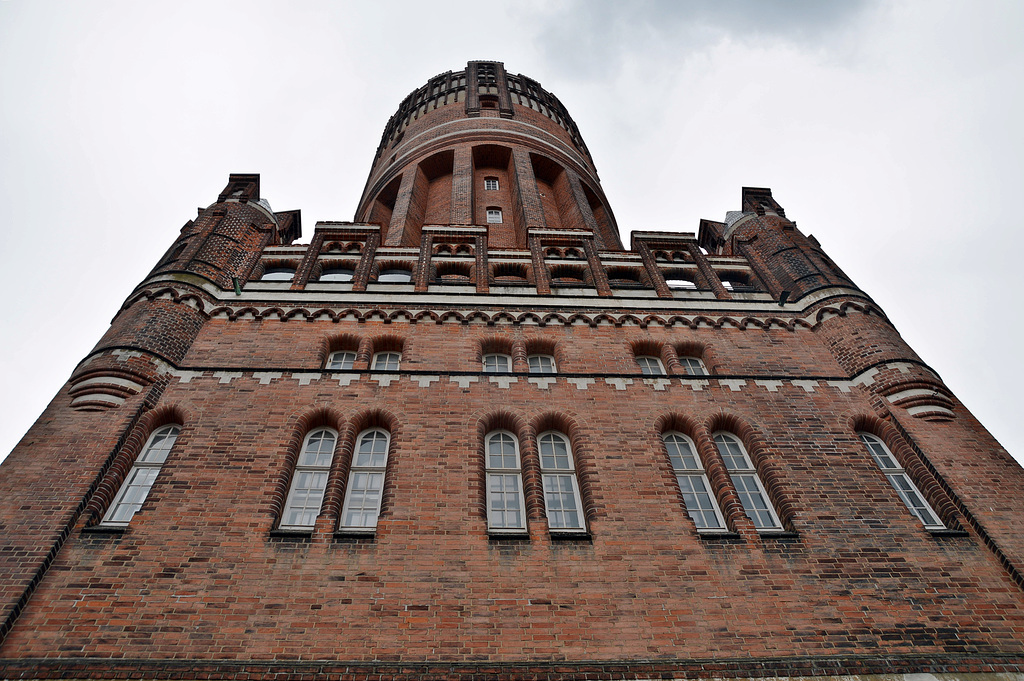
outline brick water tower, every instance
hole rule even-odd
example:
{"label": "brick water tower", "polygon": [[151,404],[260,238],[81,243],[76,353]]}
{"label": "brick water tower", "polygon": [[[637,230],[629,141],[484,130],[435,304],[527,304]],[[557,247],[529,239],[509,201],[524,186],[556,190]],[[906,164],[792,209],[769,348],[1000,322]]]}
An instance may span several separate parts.
{"label": "brick water tower", "polygon": [[299,211],[275,212],[261,193],[259,175],[233,174],[215,202],[191,219],[0,469],[0,679],[613,679],[708,678],[1021,679],[1024,662],[1024,472],[900,336],[884,313],[792,219],[767,188],[743,188],[738,208],[692,232],[633,230],[627,250],[577,125],[556,96],[497,62],[470,62],[465,70],[438,75],[404,99],[385,129],[353,222],[320,222],[304,245]]}

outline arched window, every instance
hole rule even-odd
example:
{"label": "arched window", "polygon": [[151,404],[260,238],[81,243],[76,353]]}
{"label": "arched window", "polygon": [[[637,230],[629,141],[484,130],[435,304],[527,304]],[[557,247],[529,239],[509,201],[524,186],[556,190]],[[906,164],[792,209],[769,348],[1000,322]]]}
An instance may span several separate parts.
{"label": "arched window", "polygon": [[345,494],[341,525],[342,529],[356,531],[372,531],[376,526],[381,507],[382,494],[390,440],[390,434],[382,429],[376,428],[363,431],[358,437]]}
{"label": "arched window", "polygon": [[741,441],[734,434],[723,432],[716,432],[713,437],[715,443],[733,482],[745,512],[758,530],[782,530],[782,524],[770,502],[762,483]]}
{"label": "arched window", "polygon": [[488,530],[500,532],[521,532],[526,530],[525,502],[519,452],[518,440],[511,432],[499,430],[488,434],[485,440],[487,489],[486,487]]}
{"label": "arched window", "polygon": [[376,352],[373,357],[372,370],[377,371],[398,371],[400,367],[401,357],[401,353],[392,351]]}
{"label": "arched window", "polygon": [[397,268],[386,269],[381,270],[377,277],[377,282],[382,283],[408,283],[412,281],[412,274],[410,270]]}
{"label": "arched window", "polygon": [[351,282],[354,277],[354,272],[352,269],[344,268],[331,268],[323,271],[317,280],[320,282]]}
{"label": "arched window", "polygon": [[549,528],[552,532],[581,531],[585,530],[585,525],[576,472],[569,440],[564,434],[552,430],[541,434],[538,438],[545,505]]}
{"label": "arched window", "polygon": [[499,181],[497,177],[486,177],[484,180],[484,189],[488,191],[497,191],[499,188]]}
{"label": "arched window", "polygon": [[688,375],[708,375],[708,372],[703,362],[700,358],[689,356],[682,356],[678,358],[684,373]]}
{"label": "arched window", "polygon": [[710,484],[694,443],[689,437],[677,432],[666,432],[662,438],[685,503],[686,510],[694,522],[698,530],[724,530],[726,526],[717,502],[711,491]]}
{"label": "arched window", "polygon": [[529,373],[534,374],[554,374],[557,370],[554,356],[543,354],[533,354],[528,356]]}
{"label": "arched window", "polygon": [[295,274],[295,269],[286,267],[269,267],[265,269],[260,281],[291,281]]}
{"label": "arched window", "polygon": [[306,436],[293,474],[290,488],[283,511],[280,525],[281,529],[311,530],[320,511],[336,446],[337,438],[336,432],[328,428],[320,428],[309,432]]}
{"label": "arched window", "polygon": [[353,351],[334,351],[329,356],[325,368],[328,370],[349,370],[353,368],[357,353]]}
{"label": "arched window", "polygon": [[482,359],[483,371],[487,373],[493,373],[510,372],[512,369],[512,357],[506,354],[492,353],[483,355]]}
{"label": "arched window", "polygon": [[486,221],[490,224],[502,224],[503,221],[502,210],[496,207],[488,207],[486,210]]}
{"label": "arched window", "polygon": [[945,529],[944,525],[913,482],[881,439],[874,435],[866,432],[859,432],[858,435],[867,448],[872,457],[908,509],[923,523],[926,529]]}
{"label": "arched window", "polygon": [[140,510],[150,491],[180,432],[180,425],[168,425],[160,428],[152,433],[121,486],[110,507],[100,523],[112,526],[127,526],[134,515]]}
{"label": "arched window", "polygon": [[640,366],[642,374],[647,375],[662,376],[666,375],[664,367],[660,358],[652,356],[640,355],[635,358],[638,365]]}

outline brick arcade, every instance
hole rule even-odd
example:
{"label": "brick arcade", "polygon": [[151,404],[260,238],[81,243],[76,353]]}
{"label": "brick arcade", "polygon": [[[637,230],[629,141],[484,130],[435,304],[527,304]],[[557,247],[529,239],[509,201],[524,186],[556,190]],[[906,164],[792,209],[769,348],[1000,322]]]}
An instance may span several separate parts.
{"label": "brick arcade", "polygon": [[470,62],[464,71],[443,73],[406,97],[386,127],[353,222],[319,222],[303,246],[300,211],[273,212],[256,175],[232,175],[218,199],[190,221],[0,469],[0,678],[620,679],[934,674],[1019,679],[1024,661],[1024,472],[903,340],[883,312],[790,217],[768,189],[746,188],[723,222],[702,220],[696,233],[635,230],[626,249],[587,148],[564,105],[537,83],[494,62]]}

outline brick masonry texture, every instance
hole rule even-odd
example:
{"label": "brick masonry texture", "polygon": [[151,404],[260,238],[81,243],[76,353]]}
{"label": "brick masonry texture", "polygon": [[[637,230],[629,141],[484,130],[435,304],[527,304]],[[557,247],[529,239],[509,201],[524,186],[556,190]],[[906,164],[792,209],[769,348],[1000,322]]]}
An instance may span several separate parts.
{"label": "brick masonry texture", "polygon": [[[702,221],[699,235],[634,231],[630,250],[621,248],[588,151],[560,103],[534,83],[488,62],[472,62],[465,72],[440,74],[405,100],[387,128],[354,223],[321,223],[307,246],[290,244],[300,229],[298,212],[274,214],[259,194],[259,176],[233,174],[219,199],[190,222],[0,470],[0,678],[589,679],[835,677],[846,675],[976,674],[975,681],[1020,678],[1024,661],[1024,473],[905,342],[884,315],[792,221],[767,189],[747,188],[727,222]],[[488,532],[484,437],[498,427],[518,438],[527,529],[516,536]],[[371,534],[339,530],[356,440],[366,428],[384,428],[391,436],[379,522]],[[303,437],[321,426],[339,434],[319,515],[309,531],[280,528]],[[562,535],[548,526],[537,436],[556,429],[570,440],[586,530]],[[670,430],[693,438],[727,528],[700,533],[688,512],[660,436]],[[101,522],[151,432],[172,422],[182,429],[142,508],[125,528]],[[720,430],[741,439],[783,527],[761,532],[745,514],[737,488],[711,438]],[[863,431],[882,439],[946,528],[929,532],[904,505],[857,435]],[[493,351],[513,356],[513,373],[485,374],[480,359]],[[412,282],[390,285],[375,282],[379,272],[398,263],[410,266]],[[697,289],[670,289],[662,269],[689,267]],[[553,355],[557,374],[528,374],[530,353]],[[398,371],[370,371],[372,354],[401,352]],[[352,369],[326,370],[330,351],[356,352]],[[638,355],[660,357],[666,376],[641,375]],[[292,282],[259,281],[268,267],[293,267]],[[339,264],[355,273],[353,282],[317,282]],[[700,358],[711,375],[685,375],[684,357]],[[501,206],[506,222],[487,226],[486,206]],[[499,178],[500,191],[483,189],[488,176]]]}

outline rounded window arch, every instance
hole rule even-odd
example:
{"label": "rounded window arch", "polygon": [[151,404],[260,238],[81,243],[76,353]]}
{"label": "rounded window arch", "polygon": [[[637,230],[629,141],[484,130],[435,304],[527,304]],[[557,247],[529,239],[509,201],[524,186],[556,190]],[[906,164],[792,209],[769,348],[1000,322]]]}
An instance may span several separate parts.
{"label": "rounded window arch", "polygon": [[320,514],[338,439],[338,433],[331,428],[322,427],[312,430],[306,434],[298,457],[279,525],[281,529],[302,530],[313,530],[316,519]]}
{"label": "rounded window arch", "polygon": [[896,458],[889,449],[881,438],[869,432],[861,431],[857,434],[901,500],[911,513],[920,520],[926,529],[933,530],[946,529],[942,521]]}
{"label": "rounded window arch", "polygon": [[713,434],[713,440],[729,474],[746,514],[759,531],[781,531],[783,527],[780,519],[772,505],[759,476],[740,438],[728,431],[718,431]]}
{"label": "rounded window arch", "polygon": [[346,267],[336,267],[328,269],[323,269],[318,279],[319,282],[328,283],[349,283],[353,281],[355,272],[354,268]]}
{"label": "rounded window arch", "polygon": [[177,424],[168,424],[153,431],[122,484],[100,524],[111,526],[127,526],[144,503],[174,445],[182,427]]}
{"label": "rounded window arch", "polygon": [[391,438],[390,433],[382,428],[371,428],[361,432],[357,438],[346,487],[340,529],[356,532],[371,532],[375,530],[380,513]]}
{"label": "rounded window arch", "polygon": [[260,281],[271,281],[286,282],[292,280],[296,272],[295,268],[280,266],[265,267]]}
{"label": "rounded window arch", "polygon": [[575,463],[569,438],[561,432],[550,430],[540,434],[537,438],[545,506],[549,529],[552,533],[585,531],[586,527]]}
{"label": "rounded window arch", "polygon": [[662,441],[668,456],[688,513],[699,531],[721,531],[726,529],[725,521],[694,442],[689,436],[677,431],[666,431],[662,436]]}

